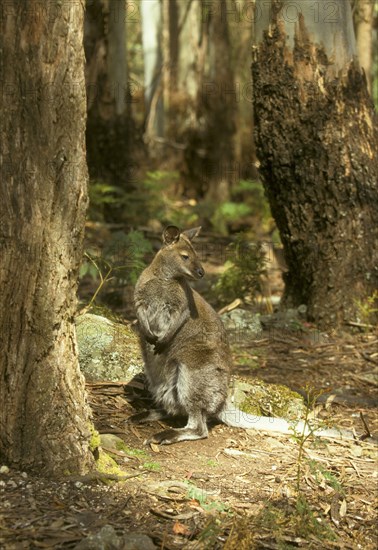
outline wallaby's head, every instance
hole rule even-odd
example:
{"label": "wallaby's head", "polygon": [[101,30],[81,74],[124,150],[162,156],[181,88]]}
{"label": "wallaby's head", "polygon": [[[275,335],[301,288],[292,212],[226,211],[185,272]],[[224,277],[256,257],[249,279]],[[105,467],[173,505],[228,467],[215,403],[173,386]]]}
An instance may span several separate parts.
{"label": "wallaby's head", "polygon": [[199,279],[203,277],[205,273],[198,257],[191,243],[194,238],[198,236],[201,227],[196,228],[181,232],[176,226],[171,225],[165,228],[162,236],[164,247],[159,251],[160,258],[164,259],[165,272],[168,271],[171,278],[176,278],[183,277],[191,279]]}

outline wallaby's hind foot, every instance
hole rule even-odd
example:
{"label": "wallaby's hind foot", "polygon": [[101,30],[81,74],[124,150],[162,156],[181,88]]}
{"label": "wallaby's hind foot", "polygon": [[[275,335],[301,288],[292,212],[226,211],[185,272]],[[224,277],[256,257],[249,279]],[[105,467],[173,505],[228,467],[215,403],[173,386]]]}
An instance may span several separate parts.
{"label": "wallaby's hind foot", "polygon": [[149,444],[151,443],[163,445],[167,445],[179,442],[180,441],[203,439],[208,437],[208,433],[207,429],[203,430],[190,428],[185,428],[176,429],[172,428],[159,432],[155,434],[149,439],[145,441],[145,444]]}
{"label": "wallaby's hind foot", "polygon": [[186,426],[182,428],[170,428],[153,435],[150,439],[145,442],[147,444],[151,443],[160,444],[172,444],[181,441],[203,439],[208,437],[208,430],[206,420],[206,415],[199,413],[189,415],[188,421]]}
{"label": "wallaby's hind foot", "polygon": [[168,415],[164,409],[150,409],[152,410],[145,411],[138,413],[134,414],[127,419],[126,423],[138,424],[162,419],[167,418]]}

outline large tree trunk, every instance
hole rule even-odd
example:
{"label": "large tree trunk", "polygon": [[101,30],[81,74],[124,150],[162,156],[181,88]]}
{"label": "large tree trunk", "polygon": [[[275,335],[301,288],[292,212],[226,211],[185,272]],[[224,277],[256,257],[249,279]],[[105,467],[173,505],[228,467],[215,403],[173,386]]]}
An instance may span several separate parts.
{"label": "large tree trunk", "polygon": [[257,151],[261,164],[260,170],[273,213],[282,238],[288,269],[284,300],[291,305],[307,304],[309,318],[323,327],[336,327],[345,321],[358,319],[357,300],[365,300],[377,286],[378,170],[378,137],[377,118],[368,92],[364,75],[357,64],[350,3],[343,0],[334,1],[302,2],[298,14],[298,4],[284,0],[271,0],[270,7],[265,0],[257,0],[257,41],[252,68]]}
{"label": "large tree trunk", "polygon": [[89,449],[91,419],[85,396],[84,379],[79,370],[74,322],[78,269],[82,254],[82,245],[87,199],[87,172],[85,158],[85,124],[86,104],[83,68],[84,60],[82,45],[83,5],[79,3],[27,3],[8,0],[2,10],[2,59],[0,79],[4,86],[2,95],[1,114],[2,125],[0,229],[1,262],[0,268],[0,452],[2,459],[18,468],[44,470],[50,473],[85,472],[93,465],[93,457]]}

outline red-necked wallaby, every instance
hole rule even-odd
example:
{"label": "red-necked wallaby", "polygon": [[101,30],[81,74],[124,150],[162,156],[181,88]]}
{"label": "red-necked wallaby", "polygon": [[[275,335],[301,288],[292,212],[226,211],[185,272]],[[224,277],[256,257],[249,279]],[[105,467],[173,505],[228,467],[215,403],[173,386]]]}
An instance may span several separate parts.
{"label": "red-necked wallaby", "polygon": [[[158,408],[147,412],[138,413],[129,419],[133,422],[156,420],[171,415],[184,415],[188,417],[186,427],[178,429],[170,428],[155,434],[150,441],[159,444],[169,444],[185,440],[201,439],[208,436],[207,420],[213,418],[218,419],[232,427],[251,428],[288,433],[291,428],[286,420],[278,418],[258,417],[242,412],[228,400],[229,383],[232,360],[227,336],[220,317],[198,292],[191,288],[188,281],[203,278],[204,270],[191,242],[199,233],[200,227],[180,233],[177,227],[168,225],[163,234],[163,246],[151,263],[142,273],[136,285],[134,298],[147,380],[150,391]],[[337,431],[324,430],[324,436],[341,437]]]}

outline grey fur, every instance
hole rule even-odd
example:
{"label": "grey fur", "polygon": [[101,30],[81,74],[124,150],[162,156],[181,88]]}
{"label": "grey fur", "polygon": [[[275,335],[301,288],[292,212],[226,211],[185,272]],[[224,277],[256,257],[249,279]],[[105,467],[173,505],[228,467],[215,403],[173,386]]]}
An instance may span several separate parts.
{"label": "grey fur", "polygon": [[[231,356],[225,330],[219,317],[211,307],[188,283],[188,279],[200,279],[205,273],[191,242],[199,233],[200,228],[181,233],[170,225],[163,233],[164,246],[157,254],[151,264],[142,273],[135,287],[135,307],[139,324],[140,338],[149,388],[157,406],[164,409],[169,415],[188,415],[187,425],[182,429],[169,429],[155,435],[151,440],[157,443],[172,443],[183,440],[204,438],[208,436],[207,421],[209,417],[218,415],[224,407],[227,398],[230,374]],[[148,420],[151,416],[141,419]],[[140,416],[134,419],[140,421]]]}

